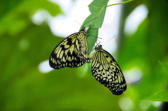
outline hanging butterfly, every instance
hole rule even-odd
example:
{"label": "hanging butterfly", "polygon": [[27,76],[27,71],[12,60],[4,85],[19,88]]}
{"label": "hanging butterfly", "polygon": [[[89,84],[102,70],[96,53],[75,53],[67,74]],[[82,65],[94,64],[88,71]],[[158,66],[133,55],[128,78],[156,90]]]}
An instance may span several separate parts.
{"label": "hanging butterfly", "polygon": [[65,67],[78,67],[82,65],[86,62],[89,62],[88,45],[87,40],[86,38],[87,34],[84,28],[78,32],[70,35],[57,45],[56,47],[52,52],[49,58],[49,64],[52,68],[57,69]]}
{"label": "hanging butterfly", "polygon": [[109,88],[112,93],[116,95],[120,95],[125,91],[127,87],[125,79],[123,74],[119,66],[115,60],[110,53],[109,53],[102,48],[102,45],[99,45],[95,47],[95,51],[96,51],[93,56],[93,59],[91,64],[92,74],[95,78],[98,81],[106,87]]}

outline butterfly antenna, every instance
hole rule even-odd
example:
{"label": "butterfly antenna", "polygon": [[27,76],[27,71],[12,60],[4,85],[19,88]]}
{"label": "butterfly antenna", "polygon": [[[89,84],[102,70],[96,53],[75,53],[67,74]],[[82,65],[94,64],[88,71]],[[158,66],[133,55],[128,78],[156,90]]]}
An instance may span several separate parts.
{"label": "butterfly antenna", "polygon": [[97,44],[97,46],[101,44],[100,38],[101,39],[103,38],[99,37],[98,37]]}

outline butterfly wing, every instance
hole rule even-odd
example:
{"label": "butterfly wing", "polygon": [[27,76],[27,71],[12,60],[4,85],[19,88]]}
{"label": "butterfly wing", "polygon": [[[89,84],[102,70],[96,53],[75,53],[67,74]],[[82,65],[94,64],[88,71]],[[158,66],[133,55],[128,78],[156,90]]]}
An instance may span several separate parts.
{"label": "butterfly wing", "polygon": [[59,44],[56,47],[52,52],[49,59],[49,63],[51,67],[57,69],[65,67],[78,67],[84,64],[84,63],[89,61],[89,58],[85,58],[88,56],[82,54],[81,51],[81,47],[85,47],[83,46],[82,45],[82,41],[80,40],[86,39],[86,35],[84,31],[80,31],[77,33],[75,33],[69,36],[65,39]]}
{"label": "butterfly wing", "polygon": [[[78,35],[77,37],[79,41],[80,45],[79,46],[80,51],[79,49],[81,56],[83,56],[83,58],[85,58],[87,63],[88,61],[89,63],[89,54],[88,43],[86,38],[87,34],[86,33],[84,30],[81,30]],[[85,36],[84,37],[84,35],[85,35]]]}
{"label": "butterfly wing", "polygon": [[115,60],[107,51],[103,50],[98,50],[94,55],[92,63],[92,73],[93,75],[96,79],[98,81],[105,86],[110,89],[111,92],[116,95],[121,95],[126,89],[127,88],[125,79],[121,70],[119,66]]}

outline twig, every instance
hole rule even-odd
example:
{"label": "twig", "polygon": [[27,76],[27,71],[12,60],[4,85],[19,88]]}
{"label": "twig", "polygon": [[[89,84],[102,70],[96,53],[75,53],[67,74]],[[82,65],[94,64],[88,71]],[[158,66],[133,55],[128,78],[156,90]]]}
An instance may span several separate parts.
{"label": "twig", "polygon": [[121,3],[116,3],[108,5],[106,6],[109,7],[115,5],[119,5],[128,3],[134,1],[132,0],[126,0],[128,1],[119,2]]}

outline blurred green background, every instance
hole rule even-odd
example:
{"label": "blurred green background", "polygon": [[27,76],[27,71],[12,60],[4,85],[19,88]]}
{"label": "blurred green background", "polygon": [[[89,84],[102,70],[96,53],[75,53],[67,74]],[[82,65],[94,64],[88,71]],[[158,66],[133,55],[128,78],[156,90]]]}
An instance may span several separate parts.
{"label": "blurred green background", "polygon": [[[112,95],[110,91],[102,85],[97,82],[91,75],[90,64],[86,64],[79,68],[65,68],[58,70],[53,70],[45,74],[39,71],[39,64],[48,59],[53,48],[64,38],[53,35],[47,21],[39,25],[32,23],[32,17],[39,9],[47,10],[52,16],[56,16],[62,13],[60,6],[47,0],[1,0],[0,5],[0,85],[0,111],[136,111],[153,111],[162,110],[168,100],[168,92],[167,88],[168,84],[168,8],[168,0],[162,0],[159,1],[155,0],[136,0],[128,4],[123,5],[122,12],[122,16],[120,22],[120,35],[118,41],[117,60],[124,72],[131,70],[136,67],[141,71],[141,77],[139,80],[132,82],[128,82],[128,87],[126,91],[123,95],[119,96]],[[148,8],[148,15],[138,27],[135,33],[128,35],[124,33],[124,28],[126,19],[135,8],[143,3]],[[126,79],[136,76],[129,73],[125,73]]]}

